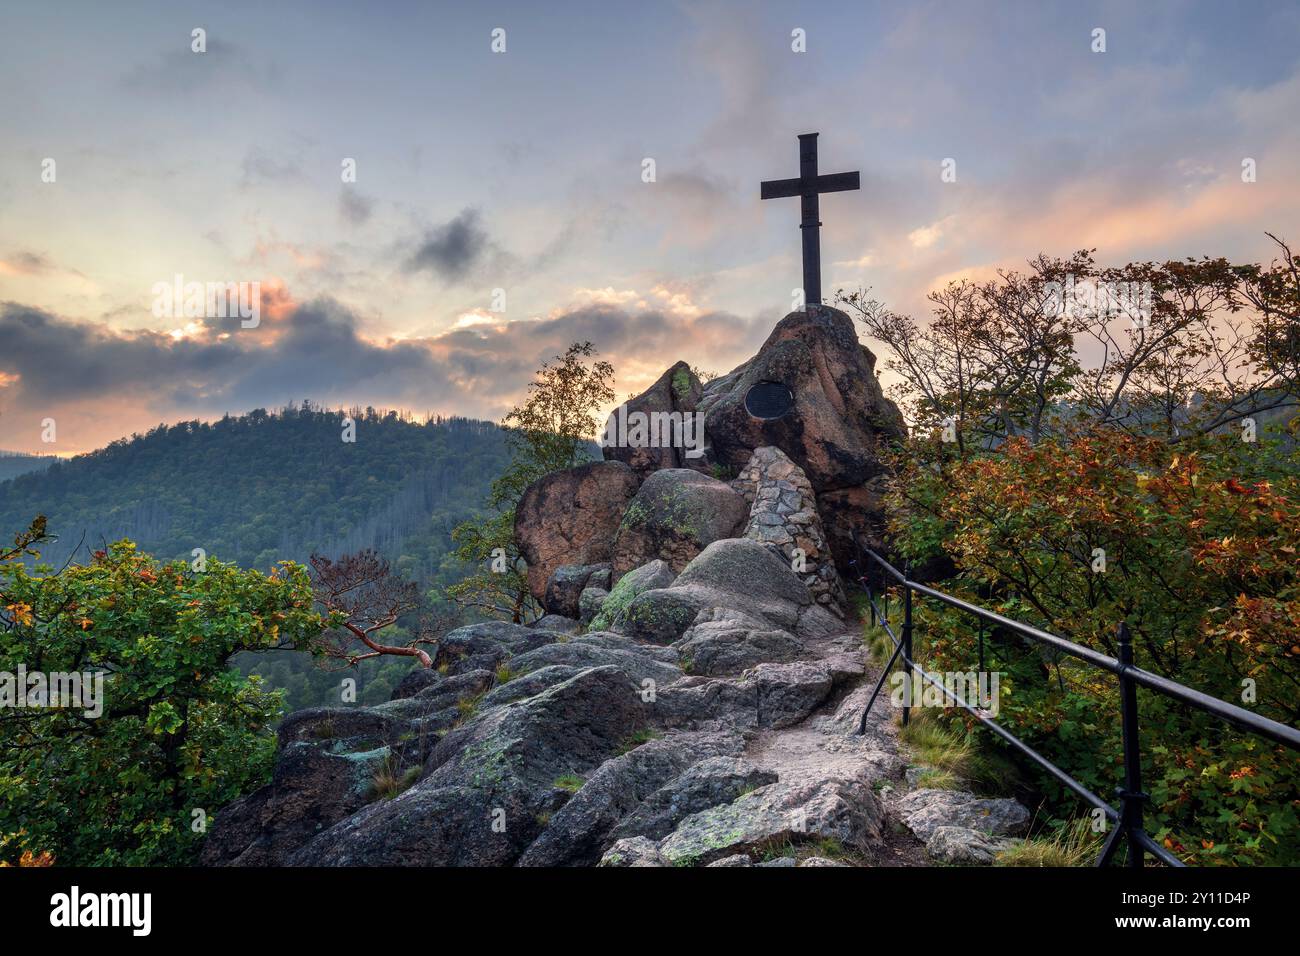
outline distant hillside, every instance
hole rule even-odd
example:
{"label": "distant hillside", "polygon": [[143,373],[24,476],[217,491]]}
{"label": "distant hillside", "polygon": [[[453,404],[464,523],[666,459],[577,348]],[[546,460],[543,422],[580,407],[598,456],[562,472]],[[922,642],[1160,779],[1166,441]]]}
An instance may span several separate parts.
{"label": "distant hillside", "polygon": [[35,455],[14,451],[0,450],[0,482],[25,474],[42,470],[58,460],[57,456],[47,455]]}
{"label": "distant hillside", "polygon": [[[461,578],[465,571],[450,555],[450,530],[478,512],[491,482],[509,463],[503,433],[496,424],[457,418],[418,422],[397,413],[354,409],[355,443],[341,441],[343,412],[318,410],[307,404],[274,412],[261,410],[211,423],[191,422],[158,428],[0,484],[0,538],[8,539],[42,512],[59,540],[42,551],[42,560],[58,566],[69,558],[82,562],[105,543],[125,536],[159,558],[191,560],[192,549],[202,546],[210,556],[265,570],[283,558],[305,560],[313,550],[334,554],[372,546],[388,556],[405,576],[435,591]],[[339,674],[322,671],[303,653],[242,655],[234,662],[244,673],[255,672],[288,692],[287,709],[338,703]],[[380,703],[410,665],[405,659],[372,660],[346,675],[357,678],[362,702]]]}
{"label": "distant hillside", "polygon": [[106,542],[127,536],[160,558],[189,557],[194,548],[203,547],[210,556],[265,570],[282,558],[305,559],[313,549],[336,552],[374,546],[394,559],[408,576],[433,583],[440,575],[452,526],[476,512],[492,480],[508,463],[503,434],[495,424],[463,419],[440,419],[420,424],[394,412],[354,411],[356,442],[341,441],[343,412],[315,410],[305,403],[276,412],[260,410],[211,423],[189,422],[155,429],[0,484],[0,533],[12,534],[42,512],[60,541],[44,553],[48,560],[62,562],[77,548],[79,561]]}

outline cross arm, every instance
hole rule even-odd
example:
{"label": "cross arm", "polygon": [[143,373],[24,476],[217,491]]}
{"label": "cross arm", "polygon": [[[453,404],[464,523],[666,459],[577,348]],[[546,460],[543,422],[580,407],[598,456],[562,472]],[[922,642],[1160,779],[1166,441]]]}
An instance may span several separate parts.
{"label": "cross arm", "polygon": [[832,174],[818,176],[816,181],[817,193],[857,190],[860,188],[860,175],[858,171],[844,173]]}
{"label": "cross arm", "polygon": [[803,178],[796,178],[761,182],[761,200],[800,196],[806,192],[826,193],[830,192],[856,190],[860,188],[860,173],[854,172],[820,175],[812,182],[813,189],[805,189],[808,184]]}
{"label": "cross arm", "polygon": [[792,197],[801,195],[802,187],[802,179],[787,179],[761,182],[761,199],[765,199]]}

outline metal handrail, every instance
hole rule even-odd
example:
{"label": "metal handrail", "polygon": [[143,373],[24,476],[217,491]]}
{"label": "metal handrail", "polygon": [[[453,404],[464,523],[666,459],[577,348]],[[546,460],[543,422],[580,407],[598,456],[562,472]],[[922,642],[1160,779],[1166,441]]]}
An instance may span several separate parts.
{"label": "metal handrail", "polygon": [[[903,624],[901,634],[896,635],[889,621],[887,590],[884,612],[877,605],[868,574],[859,578],[867,594],[872,626],[880,622],[895,648],[860,718],[858,734],[865,733],[869,713],[896,661],[903,659],[907,691],[902,708],[902,724],[908,725],[913,672],[1025,756],[1033,760],[1066,787],[1118,824],[1108,837],[1095,865],[1104,867],[1111,861],[1122,837],[1128,840],[1128,866],[1143,867],[1145,853],[1150,853],[1168,866],[1183,867],[1182,861],[1152,839],[1142,826],[1143,805],[1150,796],[1142,791],[1136,690],[1141,685],[1291,748],[1300,750],[1300,730],[1254,713],[1133,665],[1133,642],[1126,622],[1120,622],[1117,631],[1119,658],[1113,658],[1040,629],[1022,623],[914,581],[860,541],[855,530],[852,537],[856,548],[903,588]],[[981,669],[983,654],[983,622],[991,623],[1117,675],[1119,679],[1125,783],[1116,790],[1121,805],[1117,809],[996,722],[991,717],[958,696],[912,660],[913,593],[932,598],[981,619]]]}

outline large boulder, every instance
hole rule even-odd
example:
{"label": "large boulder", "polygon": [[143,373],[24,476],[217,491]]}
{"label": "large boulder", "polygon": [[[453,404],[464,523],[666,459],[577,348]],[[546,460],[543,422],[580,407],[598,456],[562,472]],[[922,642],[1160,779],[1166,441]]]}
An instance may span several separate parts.
{"label": "large boulder", "polygon": [[551,632],[557,635],[557,639],[576,635],[582,633],[583,625],[579,620],[554,613],[549,613],[530,624],[531,629]]}
{"label": "large boulder", "polygon": [[[860,485],[885,471],[880,458],[886,442],[906,436],[904,420],[896,406],[885,398],[875,374],[875,356],[859,341],[852,321],[844,312],[825,306],[815,305],[788,315],[779,322],[756,356],[732,372],[707,383],[699,407],[704,413],[710,460],[740,470],[756,448],[777,446],[803,469],[817,492]],[[793,405],[784,416],[773,419],[758,419],[746,408],[746,397],[753,386],[769,382],[784,384],[792,394]]]}
{"label": "large boulder", "polygon": [[289,858],[290,865],[362,865],[385,866],[511,865],[535,839],[566,796],[556,782],[571,775],[587,775],[615,754],[645,722],[645,708],[636,689],[618,667],[597,667],[582,671],[536,695],[485,711],[439,741],[425,766],[425,776],[418,784],[392,798],[369,805],[319,835]]}
{"label": "large boulder", "polygon": [[692,625],[672,647],[679,652],[683,665],[690,673],[713,676],[739,673],[759,663],[793,661],[806,654],[805,644],[786,631],[772,628],[758,618],[730,608],[709,608],[698,613]]}
{"label": "large boulder", "polygon": [[369,709],[317,708],[296,712],[283,721],[278,733],[276,762],[271,783],[219,810],[205,841],[200,862],[210,866],[283,866],[290,855],[313,837],[374,800],[373,782],[380,770],[418,762],[423,755],[414,751],[403,761],[400,743],[409,724],[399,718]]}
{"label": "large boulder", "polygon": [[687,363],[679,361],[665,372],[649,389],[615,409],[608,420],[601,443],[604,458],[626,463],[644,477],[659,469],[705,468],[703,431],[695,422],[696,407],[703,394],[701,382]]}
{"label": "large boulder", "polygon": [[583,590],[588,587],[598,587],[607,589],[610,585],[610,564],[603,563],[586,565],[570,564],[560,565],[552,573],[547,583],[543,601],[543,605],[548,614],[578,619],[580,597]]}
{"label": "large boulder", "polygon": [[548,474],[531,484],[524,492],[516,508],[514,535],[528,567],[529,592],[540,602],[545,600],[547,583],[557,568],[567,564],[589,565],[608,562],[614,538],[628,504],[637,492],[640,477],[629,466],[617,461],[599,461]]}
{"label": "large boulder", "polygon": [[883,812],[868,785],[848,781],[827,780],[801,783],[774,783],[752,791],[732,802],[688,816],[657,848],[669,866],[706,863],[742,852],[783,843],[835,840],[848,850],[866,851],[882,837]]}
{"label": "large boulder", "polygon": [[683,675],[679,667],[650,656],[632,645],[626,648],[602,646],[589,642],[571,641],[547,645],[513,659],[511,666],[525,673],[536,668],[554,665],[581,667],[613,666],[619,668],[630,683],[640,686],[646,679],[665,686]]}
{"label": "large boulder", "polygon": [[919,789],[906,794],[897,802],[897,811],[906,826],[920,839],[929,842],[939,829],[947,827],[965,828],[996,837],[1018,836],[1027,830],[1031,816],[1029,810],[1013,798],[994,798],[980,797],[970,792],[938,789]]}
{"label": "large boulder", "polygon": [[677,641],[696,620],[700,612],[713,608],[742,608],[759,623],[801,634],[804,622],[816,622],[819,633],[828,627],[825,619],[835,620],[815,602],[809,589],[782,560],[758,542],[739,538],[716,540],[688,564],[671,586],[643,591],[629,602],[611,625],[611,629],[650,643],[667,644]]}
{"label": "large boulder", "polygon": [[454,629],[439,639],[434,662],[435,668],[445,673],[456,674],[479,669],[493,670],[501,663],[516,655],[555,641],[559,635],[556,631],[536,629],[501,621],[487,621]]}
{"label": "large boulder", "polygon": [[758,787],[777,782],[777,773],[757,767],[737,755],[699,758],[698,751],[694,762],[685,772],[650,795],[609,834],[611,838],[622,838],[639,835],[655,839],[666,837],[685,817],[735,800]]}
{"label": "large boulder", "polygon": [[[696,762],[706,757],[728,755],[733,762],[743,749],[744,741],[735,733],[679,733],[645,743],[599,767],[564,806],[552,815],[547,827],[519,860],[521,866],[546,866],[596,864],[614,837],[611,831],[650,797]],[[626,835],[634,835],[644,831],[634,828]]]}
{"label": "large boulder", "polygon": [[[767,446],[779,448],[805,472],[820,503],[824,494],[869,486],[873,493],[831,499],[833,506],[853,505],[831,514],[821,508],[835,558],[843,571],[850,561],[849,528],[858,527],[876,534],[884,522],[875,485],[885,473],[882,455],[889,443],[906,437],[906,424],[896,405],[885,398],[875,374],[875,356],[859,342],[851,319],[844,312],[825,306],[812,306],[783,318],[754,357],[730,373],[707,383],[697,408],[704,413],[708,464],[739,474],[755,449]],[[792,402],[788,412],[780,417],[765,419],[752,416],[745,403],[751,389],[766,382],[788,387]]]}
{"label": "large boulder", "polygon": [[616,627],[623,619],[627,607],[643,592],[665,588],[673,583],[676,575],[664,560],[654,559],[622,576],[614,587],[594,609],[590,621],[590,631],[601,631]]}
{"label": "large boulder", "polygon": [[744,525],[750,509],[743,497],[722,481],[685,469],[667,469],[654,472],[645,480],[624,514],[613,545],[613,574],[617,576],[657,558],[665,561],[676,573],[709,544],[715,541],[736,536]]}

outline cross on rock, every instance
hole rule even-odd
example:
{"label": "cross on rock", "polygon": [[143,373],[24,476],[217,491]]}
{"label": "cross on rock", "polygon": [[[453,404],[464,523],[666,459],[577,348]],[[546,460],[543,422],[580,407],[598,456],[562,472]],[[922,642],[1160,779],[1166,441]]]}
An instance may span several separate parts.
{"label": "cross on rock", "polygon": [[819,194],[860,189],[859,171],[818,176],[817,145],[818,132],[798,135],[800,146],[800,178],[761,182],[761,200],[798,196],[802,199],[802,217],[800,227],[802,231],[804,290],[806,304],[821,304],[820,270],[819,209]]}

